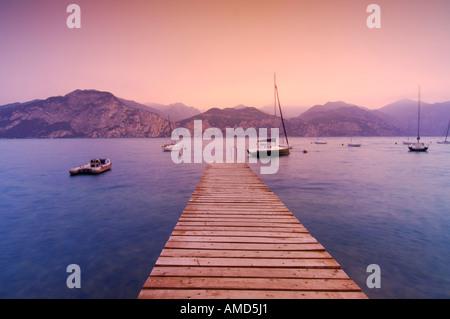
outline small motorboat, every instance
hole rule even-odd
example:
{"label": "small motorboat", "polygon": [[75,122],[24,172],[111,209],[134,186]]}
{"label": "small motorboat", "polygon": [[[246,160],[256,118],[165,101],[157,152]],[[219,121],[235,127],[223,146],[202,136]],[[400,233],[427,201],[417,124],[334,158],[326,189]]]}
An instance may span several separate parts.
{"label": "small motorboat", "polygon": [[70,169],[70,175],[85,174],[98,174],[108,170],[111,169],[112,163],[110,159],[103,159],[99,158],[97,159],[91,159],[89,163],[84,165],[81,165],[75,168]]}

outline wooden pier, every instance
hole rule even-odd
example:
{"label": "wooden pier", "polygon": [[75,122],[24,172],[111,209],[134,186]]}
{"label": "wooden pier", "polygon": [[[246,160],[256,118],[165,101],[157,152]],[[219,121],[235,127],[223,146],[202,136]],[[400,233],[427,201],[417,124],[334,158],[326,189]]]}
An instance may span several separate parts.
{"label": "wooden pier", "polygon": [[320,298],[367,298],[355,282],[351,280],[324,248],[305,228],[251,169],[247,164],[209,164],[205,171],[140,293],[138,298],[167,299],[209,298],[228,299],[260,299],[275,298],[279,299]]}

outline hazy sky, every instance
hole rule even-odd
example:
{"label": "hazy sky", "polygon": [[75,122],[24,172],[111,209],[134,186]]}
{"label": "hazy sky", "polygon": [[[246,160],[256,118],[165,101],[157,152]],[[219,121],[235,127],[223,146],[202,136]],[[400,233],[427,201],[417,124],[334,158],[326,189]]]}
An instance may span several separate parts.
{"label": "hazy sky", "polygon": [[[450,100],[450,0],[265,0],[138,0],[124,1],[102,0],[0,0],[0,105],[65,94],[77,89],[97,89],[111,92],[117,96],[143,103],[153,102],[166,104],[180,102],[205,110],[211,107],[230,107],[240,104],[258,107],[273,104],[273,75],[276,71],[281,101],[284,106],[310,106],[340,100],[371,108],[376,108],[403,98],[416,99],[418,83],[422,88],[423,100],[430,103]],[[67,6],[73,2],[81,7],[81,29],[69,29],[66,24]],[[365,10],[373,2],[381,7],[381,29],[368,29],[366,22],[370,14]]]}

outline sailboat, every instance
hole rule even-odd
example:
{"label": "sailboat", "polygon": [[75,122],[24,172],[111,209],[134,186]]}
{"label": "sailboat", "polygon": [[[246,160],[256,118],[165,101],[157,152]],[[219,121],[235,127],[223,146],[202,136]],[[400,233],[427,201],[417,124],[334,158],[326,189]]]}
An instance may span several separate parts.
{"label": "sailboat", "polygon": [[403,145],[410,145],[411,143],[409,140],[409,136],[407,141],[403,141]]}
{"label": "sailboat", "polygon": [[424,144],[423,142],[420,142],[420,97],[421,99],[420,92],[420,87],[419,85],[418,94],[418,121],[417,138],[417,142],[409,145],[408,147],[410,152],[425,152],[427,151],[429,146]]}
{"label": "sailboat", "polygon": [[[162,148],[164,152],[170,152],[174,150],[177,151],[179,151],[181,147],[182,146],[176,143],[172,139],[170,143],[161,145],[161,149]],[[172,123],[170,120],[170,115],[168,118],[169,124],[171,130],[172,132]]]}
{"label": "sailboat", "polygon": [[327,142],[323,140],[321,140],[318,138],[315,142],[314,140],[314,144],[319,144],[320,145],[327,144]]}
{"label": "sailboat", "polygon": [[447,141],[449,131],[450,127],[450,119],[449,121],[447,131],[446,136],[444,141],[439,141],[436,143],[441,144],[450,144],[450,141]]}
{"label": "sailboat", "polygon": [[361,143],[353,143],[352,141],[352,137],[350,143],[348,143],[348,146],[351,147],[361,147]]}
{"label": "sailboat", "polygon": [[[275,119],[276,117],[276,107],[278,101],[278,106],[280,113],[280,115],[286,142],[286,145],[281,145],[273,138],[264,139],[258,141],[257,147],[252,149],[248,149],[247,151],[250,156],[258,157],[265,156],[271,156],[273,152],[275,156],[277,153],[279,157],[289,155],[292,148],[289,144],[284,121],[281,108],[278,90],[276,83],[276,74],[274,74],[274,86],[275,106],[274,104],[275,112]],[[273,141],[276,144],[272,144]]]}

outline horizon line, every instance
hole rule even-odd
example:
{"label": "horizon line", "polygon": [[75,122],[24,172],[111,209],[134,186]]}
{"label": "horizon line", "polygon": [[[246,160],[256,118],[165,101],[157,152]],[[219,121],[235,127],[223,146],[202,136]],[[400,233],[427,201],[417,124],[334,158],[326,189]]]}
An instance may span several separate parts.
{"label": "horizon line", "polygon": [[[167,106],[177,104],[181,104],[187,107],[191,107],[203,112],[215,108],[223,110],[224,109],[235,108],[240,106],[245,107],[253,107],[257,109],[262,109],[274,106],[269,104],[257,106],[251,105],[247,105],[243,103],[239,103],[233,106],[220,106],[198,107],[194,105],[189,105],[180,101],[167,103],[150,101],[146,102],[139,102],[136,100],[119,96],[112,92],[113,91],[88,88],[83,89],[77,88],[65,94],[60,94],[48,96],[44,98],[37,98],[28,100],[21,102],[18,101],[6,102],[6,104],[0,104],[0,107],[13,104],[23,104],[38,101],[44,101],[50,98],[57,97],[63,97],[77,91],[93,91],[112,94],[113,96],[117,98],[134,102],[145,106],[152,107],[152,105]],[[336,103],[341,102],[350,105],[368,109],[371,110],[376,110],[395,103],[406,101],[418,102],[418,99],[404,98],[399,99],[378,107],[369,107],[345,101],[346,100],[329,100],[323,104],[301,105],[296,105],[288,104],[282,105],[283,108],[298,109],[308,109],[317,106],[323,106],[329,103]],[[421,99],[421,103],[430,104],[428,105],[450,102],[450,99],[441,101],[427,102]]]}

